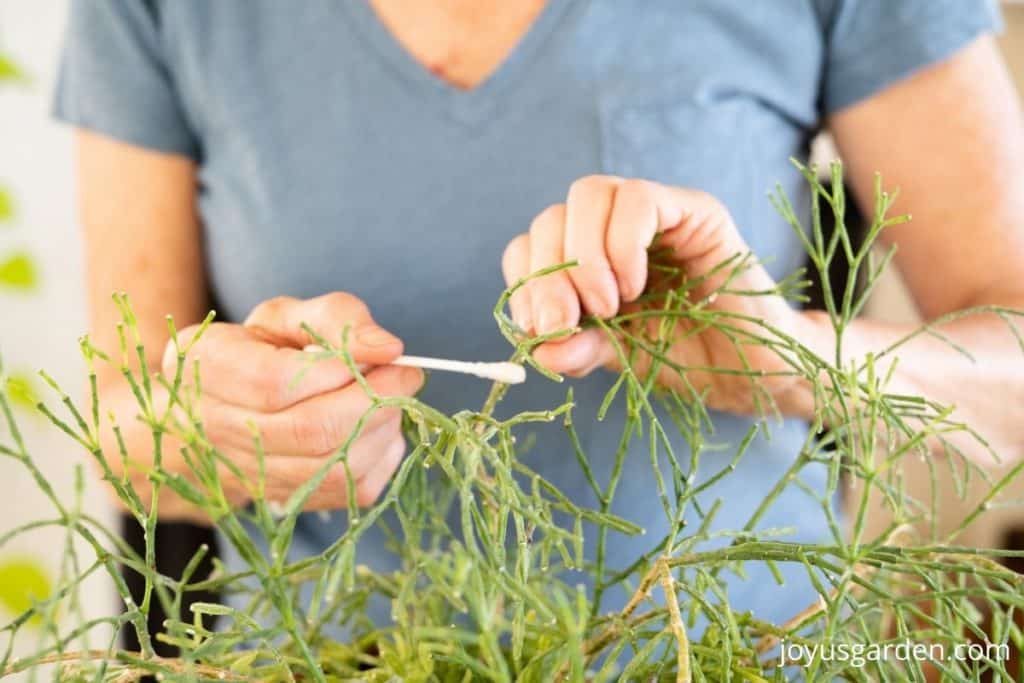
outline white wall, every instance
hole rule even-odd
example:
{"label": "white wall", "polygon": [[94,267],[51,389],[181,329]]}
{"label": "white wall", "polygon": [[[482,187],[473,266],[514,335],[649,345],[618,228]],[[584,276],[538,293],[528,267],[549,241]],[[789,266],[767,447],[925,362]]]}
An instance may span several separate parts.
{"label": "white wall", "polygon": [[[48,115],[67,4],[62,0],[3,0],[0,4],[0,52],[16,59],[32,76],[27,87],[0,87],[0,184],[12,190],[19,210],[13,224],[0,225],[0,259],[15,250],[31,252],[38,269],[41,284],[32,292],[16,292],[0,289],[0,351],[7,371],[30,374],[43,367],[74,397],[82,394],[84,371],[77,352],[77,338],[85,331],[79,234],[74,220],[74,193],[70,131],[52,122]],[[40,417],[21,411],[21,423],[32,453],[60,495],[71,501],[73,464],[86,463],[85,454],[66,437],[51,429]],[[53,511],[20,465],[0,456],[0,534],[24,522],[53,516]],[[34,533],[0,549],[0,564],[15,555],[35,558],[54,576],[63,555],[63,533],[56,530]],[[104,580],[88,586],[84,596],[87,611],[95,616],[115,609],[114,594]],[[109,518],[109,505],[97,483],[87,487],[86,509],[96,515]],[[0,608],[0,624],[12,617]],[[0,427],[0,443],[8,440]]]}

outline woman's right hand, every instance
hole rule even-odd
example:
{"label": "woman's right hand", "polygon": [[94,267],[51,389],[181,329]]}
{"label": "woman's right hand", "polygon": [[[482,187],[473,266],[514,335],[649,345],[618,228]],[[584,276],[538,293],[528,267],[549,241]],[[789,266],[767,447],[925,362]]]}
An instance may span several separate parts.
{"label": "woman's right hand", "polygon": [[[301,350],[313,341],[300,325],[306,323],[329,341],[340,344],[342,330],[349,327],[348,348],[355,362],[365,369],[365,379],[379,396],[412,396],[423,384],[423,374],[416,369],[388,365],[403,352],[402,341],[375,324],[364,302],[346,293],[334,293],[307,300],[280,297],[258,304],[243,324],[213,323],[189,351],[183,370],[183,384],[191,383],[193,363],[199,361],[202,393],[198,406],[207,438],[247,476],[248,485],[222,467],[221,478],[231,503],[241,505],[249,501],[259,474],[257,451],[250,424],[257,428],[265,456],[265,494],[268,501],[284,502],[345,443],[372,402],[341,360],[319,361],[310,368],[308,355]],[[326,510],[374,503],[400,464],[405,448],[398,409],[384,408],[374,411],[348,452],[348,471],[355,480],[355,501],[347,500],[346,468],[341,462],[331,470],[306,505],[306,510]],[[162,360],[165,377],[174,378],[178,360],[170,343]],[[178,342],[184,346],[199,329],[194,325],[180,332]]]}

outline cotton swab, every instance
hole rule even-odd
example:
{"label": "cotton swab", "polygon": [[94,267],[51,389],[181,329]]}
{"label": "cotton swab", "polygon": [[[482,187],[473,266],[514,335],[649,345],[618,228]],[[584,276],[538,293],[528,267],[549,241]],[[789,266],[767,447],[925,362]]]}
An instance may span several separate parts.
{"label": "cotton swab", "polygon": [[526,378],[526,372],[524,366],[510,362],[470,362],[415,356],[408,356],[404,355],[392,362],[396,365],[462,373],[473,375],[483,379],[489,379],[508,384],[518,384],[524,382]]}
{"label": "cotton swab", "polygon": [[[523,383],[526,379],[526,372],[524,366],[510,362],[470,362],[417,356],[403,355],[394,360],[391,364],[395,365],[425,369],[462,373],[507,384],[516,384]],[[318,345],[308,345],[303,350],[307,352],[322,352],[323,348]]]}

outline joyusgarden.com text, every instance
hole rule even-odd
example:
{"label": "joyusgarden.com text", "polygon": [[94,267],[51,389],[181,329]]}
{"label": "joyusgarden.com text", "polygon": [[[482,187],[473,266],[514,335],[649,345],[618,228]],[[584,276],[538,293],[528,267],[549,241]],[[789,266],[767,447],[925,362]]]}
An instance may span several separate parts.
{"label": "joyusgarden.com text", "polygon": [[1005,661],[1010,657],[1009,645],[1005,643],[971,642],[953,644],[916,642],[908,640],[879,643],[800,643],[783,640],[781,644],[780,662],[782,666],[802,665],[817,660],[828,662],[844,662],[856,667],[862,667],[872,662],[889,661],[925,661],[942,662],[954,660],[963,662],[976,661]]}

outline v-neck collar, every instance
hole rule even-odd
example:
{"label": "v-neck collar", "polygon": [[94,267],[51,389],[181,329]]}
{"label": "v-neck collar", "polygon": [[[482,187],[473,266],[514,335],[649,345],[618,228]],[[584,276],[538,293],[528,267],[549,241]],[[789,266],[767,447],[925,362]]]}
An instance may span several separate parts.
{"label": "v-neck collar", "polygon": [[558,24],[575,0],[549,0],[519,41],[497,68],[481,82],[470,89],[461,89],[432,74],[404,48],[380,19],[367,0],[343,0],[339,4],[344,7],[355,25],[356,32],[379,58],[383,60],[393,73],[417,90],[419,95],[436,103],[460,123],[471,125],[481,123],[499,103],[500,97],[527,71]]}

